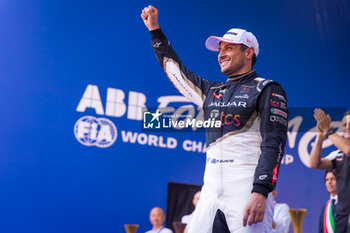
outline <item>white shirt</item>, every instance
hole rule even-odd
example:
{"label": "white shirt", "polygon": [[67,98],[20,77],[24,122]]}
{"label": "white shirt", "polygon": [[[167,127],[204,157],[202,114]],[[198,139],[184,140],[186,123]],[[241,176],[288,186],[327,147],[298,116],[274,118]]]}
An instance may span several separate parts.
{"label": "white shirt", "polygon": [[186,229],[188,229],[191,221],[194,214],[194,210],[191,214],[183,216],[181,220],[181,223],[186,224]]}
{"label": "white shirt", "polygon": [[273,220],[274,220],[276,224],[276,228],[271,231],[274,233],[288,233],[291,222],[291,217],[289,213],[289,207],[287,204],[283,203],[279,204],[277,203],[274,208],[274,213]]}
{"label": "white shirt", "polygon": [[331,194],[330,196],[330,200],[335,199],[335,206],[338,202],[338,196],[336,195],[333,197]]}
{"label": "white shirt", "polygon": [[165,227],[162,227],[156,230],[153,230],[153,229],[146,232],[147,233],[173,233],[173,232],[172,230]]}

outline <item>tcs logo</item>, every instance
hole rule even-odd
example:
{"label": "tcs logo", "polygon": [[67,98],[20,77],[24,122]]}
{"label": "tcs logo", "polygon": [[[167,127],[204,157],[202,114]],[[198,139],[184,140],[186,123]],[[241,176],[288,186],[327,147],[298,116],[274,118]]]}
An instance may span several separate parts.
{"label": "tcs logo", "polygon": [[224,114],[224,112],[222,112],[220,116],[220,119],[222,126],[225,125],[230,125],[232,124],[237,127],[238,126],[241,124],[239,120],[240,116],[241,115],[235,114],[237,115],[228,114]]}
{"label": "tcs logo", "polygon": [[276,107],[280,107],[280,102],[276,101],[270,99],[270,106]]}

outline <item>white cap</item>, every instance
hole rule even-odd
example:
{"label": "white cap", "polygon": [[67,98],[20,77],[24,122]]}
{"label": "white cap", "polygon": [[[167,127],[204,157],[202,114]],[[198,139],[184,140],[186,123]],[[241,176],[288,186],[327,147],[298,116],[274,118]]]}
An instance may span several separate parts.
{"label": "white cap", "polygon": [[243,29],[233,28],[226,32],[224,36],[220,37],[212,36],[207,39],[205,44],[206,46],[209,50],[218,52],[218,50],[220,42],[223,42],[235,44],[243,44],[249,47],[253,47],[255,55],[258,56],[259,52],[259,46],[258,42],[256,38],[251,32],[247,32],[247,31]]}

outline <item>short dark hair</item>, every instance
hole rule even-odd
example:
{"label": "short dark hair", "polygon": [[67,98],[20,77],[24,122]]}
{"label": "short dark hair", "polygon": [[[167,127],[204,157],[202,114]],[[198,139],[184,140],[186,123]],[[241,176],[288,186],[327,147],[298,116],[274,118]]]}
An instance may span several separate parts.
{"label": "short dark hair", "polygon": [[348,116],[346,115],[350,115],[350,111],[346,111],[348,112],[345,112],[343,117]]}
{"label": "short dark hair", "polygon": [[[252,65],[252,69],[255,64],[256,62],[256,56],[255,51],[252,58],[251,67]],[[241,48],[240,49],[242,52],[249,48],[249,47],[244,44],[241,44]]]}
{"label": "short dark hair", "polygon": [[334,169],[329,169],[331,170],[326,170],[324,176],[324,182],[326,182],[326,177],[328,173],[333,173],[333,174],[336,178],[336,174]]}

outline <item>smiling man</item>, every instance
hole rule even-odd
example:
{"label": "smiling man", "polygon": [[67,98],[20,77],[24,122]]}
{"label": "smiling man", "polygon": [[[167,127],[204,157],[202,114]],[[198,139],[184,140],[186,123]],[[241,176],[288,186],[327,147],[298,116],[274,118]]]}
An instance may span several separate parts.
{"label": "smiling man", "polygon": [[325,185],[327,190],[330,195],[330,198],[325,206],[323,206],[319,219],[319,229],[318,233],[333,232],[334,232],[334,228],[335,208],[338,199],[337,194],[336,178],[335,171],[333,170],[326,170],[324,177],[324,179]]}
{"label": "smiling man", "polygon": [[203,79],[187,69],[170,45],[170,43],[160,28],[158,22],[158,10],[151,5],[143,9],[141,16],[151,35],[151,42],[157,58],[161,66],[170,80],[179,91],[192,102],[203,108],[205,120],[214,118],[221,121],[221,129],[206,129],[207,155],[203,186],[200,199],[190,225],[189,233],[251,233],[255,232],[268,233],[272,232],[273,201],[270,193],[275,187],[280,165],[284,152],[288,120],[288,110],[286,96],[281,86],[276,82],[259,77],[252,68],[259,53],[258,41],[253,34],[242,29],[235,28],[230,30],[222,37],[211,36],[206,42],[206,46],[209,50],[218,52],[218,60],[222,73],[228,76],[226,82],[210,81]]}

